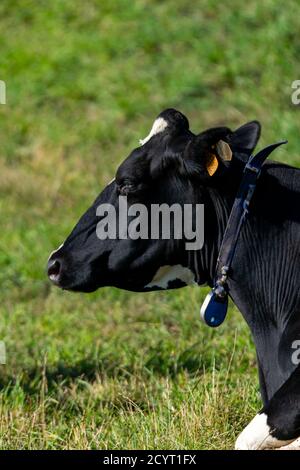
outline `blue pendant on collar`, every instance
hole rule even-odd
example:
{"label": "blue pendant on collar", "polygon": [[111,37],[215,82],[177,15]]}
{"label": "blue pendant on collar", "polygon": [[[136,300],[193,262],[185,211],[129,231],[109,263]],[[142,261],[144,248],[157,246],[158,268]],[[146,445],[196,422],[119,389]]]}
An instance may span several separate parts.
{"label": "blue pendant on collar", "polygon": [[206,297],[201,307],[200,312],[201,319],[210,327],[217,327],[221,325],[225,319],[227,313],[228,305],[228,290],[226,282],[227,280],[228,267],[224,266],[222,270],[222,277],[218,280],[216,282],[214,287]]}
{"label": "blue pendant on collar", "polygon": [[287,141],[280,141],[280,142],[267,146],[255,155],[250,157],[244,169],[243,175],[238,192],[233,204],[224,234],[219,253],[217,262],[214,287],[206,297],[200,310],[200,316],[204,323],[211,327],[216,327],[222,324],[226,317],[228,306],[228,298],[229,290],[227,282],[230,272],[232,262],[240,232],[243,224],[249,212],[249,208],[251,200],[255,191],[257,181],[261,171],[261,167],[272,151],[281,145],[287,143]]}

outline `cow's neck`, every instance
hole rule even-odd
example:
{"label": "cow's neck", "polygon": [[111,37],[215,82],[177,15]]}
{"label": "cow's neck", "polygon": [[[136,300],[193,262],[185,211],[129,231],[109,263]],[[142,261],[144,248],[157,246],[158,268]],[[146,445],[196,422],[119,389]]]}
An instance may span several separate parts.
{"label": "cow's neck", "polygon": [[[295,367],[291,361],[290,336],[289,327],[293,313],[293,302],[289,302],[292,308],[282,309],[283,299],[279,299],[280,276],[284,275],[280,269],[270,273],[270,263],[275,265],[274,254],[274,249],[270,241],[273,235],[263,217],[256,217],[254,208],[254,215],[246,222],[241,233],[232,267],[232,276],[229,281],[230,296],[250,327],[255,344],[260,368],[260,380],[262,395],[265,402],[269,399],[287,378]],[[191,257],[192,269],[197,272],[199,281],[205,277],[210,286],[213,282],[217,258],[222,239],[235,195],[234,183],[230,192],[209,189],[209,200],[206,206],[205,220],[206,238],[205,245],[195,258]],[[262,238],[267,232],[270,243],[266,244]],[[281,293],[289,295],[286,285]],[[281,269],[286,269],[285,264],[283,259]],[[283,344],[285,337],[287,344]]]}
{"label": "cow's neck", "polygon": [[[220,248],[230,212],[235,196],[235,190],[233,189],[229,192],[223,190],[221,191],[215,188],[209,188],[207,191],[204,203],[204,224],[205,240],[203,248],[196,252],[189,252],[189,264],[196,274],[197,281],[199,285],[206,283],[211,286],[213,285],[217,260]],[[199,195],[199,200],[203,199],[203,194]]]}

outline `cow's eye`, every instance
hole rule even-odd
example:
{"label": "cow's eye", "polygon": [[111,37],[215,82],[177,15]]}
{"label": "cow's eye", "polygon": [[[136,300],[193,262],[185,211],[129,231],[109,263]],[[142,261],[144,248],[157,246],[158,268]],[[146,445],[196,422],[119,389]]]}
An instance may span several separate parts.
{"label": "cow's eye", "polygon": [[132,183],[127,183],[123,182],[125,183],[117,183],[117,190],[120,195],[126,196],[131,193],[134,193],[136,189],[136,185]]}
{"label": "cow's eye", "polygon": [[119,195],[137,197],[145,193],[149,188],[149,187],[146,183],[142,182],[129,182],[117,183],[117,191]]}
{"label": "cow's eye", "polygon": [[134,193],[136,190],[136,185],[133,181],[125,180],[120,180],[118,181],[117,182],[117,188],[118,194],[121,194],[121,196],[128,196],[128,194]]}

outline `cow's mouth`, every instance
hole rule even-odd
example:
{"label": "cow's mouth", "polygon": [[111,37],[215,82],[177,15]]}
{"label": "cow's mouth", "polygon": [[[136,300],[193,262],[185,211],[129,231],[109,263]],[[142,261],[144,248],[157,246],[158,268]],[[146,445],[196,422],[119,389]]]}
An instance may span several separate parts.
{"label": "cow's mouth", "polygon": [[50,280],[55,286],[61,289],[69,291],[89,293],[89,292],[93,292],[103,285],[95,284],[95,282],[91,282],[88,276],[83,276],[82,270],[80,275],[76,280],[71,273],[75,274],[73,269],[68,275],[68,270],[63,269],[63,262],[62,258],[58,258],[52,259],[50,258],[48,262],[47,269],[47,273]]}
{"label": "cow's mouth", "polygon": [[74,292],[90,293],[96,291],[99,287],[103,287],[102,286],[94,285],[86,283],[82,284],[75,284],[74,282],[68,281],[65,279],[60,279],[62,278],[56,276],[50,275],[49,278],[52,283],[57,287],[63,290]]}

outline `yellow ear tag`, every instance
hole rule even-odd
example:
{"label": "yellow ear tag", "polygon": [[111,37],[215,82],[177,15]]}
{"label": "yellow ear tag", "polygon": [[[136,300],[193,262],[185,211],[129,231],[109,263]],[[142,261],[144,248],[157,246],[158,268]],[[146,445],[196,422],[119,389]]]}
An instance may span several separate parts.
{"label": "yellow ear tag", "polygon": [[214,154],[210,154],[209,157],[209,161],[208,159],[207,165],[206,167],[208,172],[210,176],[213,176],[216,171],[217,171],[218,167],[219,164],[217,159],[215,155]]}

